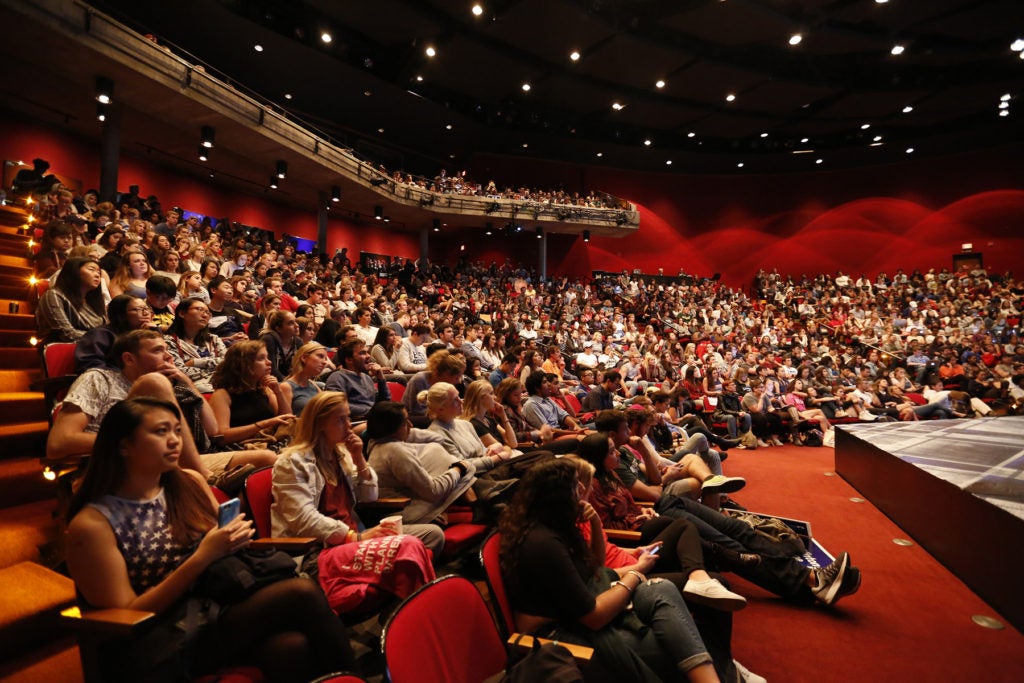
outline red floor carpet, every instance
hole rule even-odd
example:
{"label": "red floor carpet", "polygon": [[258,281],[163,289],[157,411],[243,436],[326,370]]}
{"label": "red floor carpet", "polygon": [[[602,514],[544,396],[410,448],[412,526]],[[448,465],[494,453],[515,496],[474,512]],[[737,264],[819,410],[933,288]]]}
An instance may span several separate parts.
{"label": "red floor carpet", "polygon": [[[850,502],[859,493],[838,476],[823,476],[834,469],[833,449],[787,446],[753,451],[733,450],[724,466],[727,474],[747,477],[747,488],[732,497],[750,509],[811,521],[813,534],[834,555],[845,549],[864,575],[860,591],[830,608],[797,608],[731,574],[732,587],[749,598],[748,608],[736,614],[734,629],[734,657],[771,682],[882,681],[987,683],[1024,681],[1024,637],[920,546],[901,547],[892,540],[908,536],[869,502]],[[1006,625],[1001,631],[984,628],[971,621],[974,614],[998,618]],[[1005,539],[1019,547],[1022,539]]]}

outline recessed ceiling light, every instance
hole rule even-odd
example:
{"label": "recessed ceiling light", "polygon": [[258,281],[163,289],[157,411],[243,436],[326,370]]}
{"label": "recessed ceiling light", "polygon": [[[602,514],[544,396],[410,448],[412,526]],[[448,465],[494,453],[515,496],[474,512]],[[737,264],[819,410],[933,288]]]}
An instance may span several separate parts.
{"label": "recessed ceiling light", "polygon": [[453,128],[452,124],[448,124],[445,126],[446,130],[452,130]]}
{"label": "recessed ceiling light", "polygon": [[666,160],[666,165],[672,165],[673,161],[671,160]]}
{"label": "recessed ceiling light", "polygon": [[660,89],[665,87],[666,83],[664,80],[658,79],[655,84],[656,88]]}
{"label": "recessed ceiling light", "polygon": [[294,98],[293,97],[292,94],[288,93],[285,93],[284,96],[286,100],[290,100]]}
{"label": "recessed ceiling light", "polygon": [[1024,60],[1024,51],[1021,51],[1019,54],[1019,58],[1023,60]]}
{"label": "recessed ceiling light", "polygon": [[364,96],[368,97],[372,96],[372,91],[368,90],[366,90],[363,92]]}
{"label": "recessed ceiling light", "polygon": [[1008,116],[1009,114],[1010,113],[1008,109],[1004,109],[999,111],[999,116],[1004,117]]}
{"label": "recessed ceiling light", "polygon": [[1005,101],[1003,101],[998,104],[999,109],[1007,109],[1009,106],[1009,102]]}
{"label": "recessed ceiling light", "polygon": [[581,56],[580,52],[573,50],[575,51],[571,52],[569,56],[571,61],[578,61],[581,57]]}
{"label": "recessed ceiling light", "polygon": [[744,167],[744,163],[743,162],[739,162],[737,165],[737,168],[742,168]]}
{"label": "recessed ceiling light", "polygon": [[523,143],[522,146],[523,149],[528,148],[528,143]]}
{"label": "recessed ceiling light", "polygon": [[897,44],[892,47],[890,51],[892,55],[901,55],[905,50],[904,45]]}
{"label": "recessed ceiling light", "polygon": [[823,163],[823,159],[821,158],[817,158],[815,162],[817,164],[821,164]]}
{"label": "recessed ceiling light", "polygon": [[529,92],[531,89],[531,85],[528,83],[523,83],[521,87],[524,92]]}
{"label": "recessed ceiling light", "polygon": [[908,154],[910,154],[914,152],[915,151],[913,147],[909,147],[904,151]]}
{"label": "recessed ceiling light", "polygon": [[802,39],[802,35],[798,33],[791,35],[788,41],[790,46],[795,46],[801,43]]}
{"label": "recessed ceiling light", "polygon": [[882,142],[880,141],[878,142],[874,142],[869,145],[870,146],[874,147],[881,146],[885,143]]}
{"label": "recessed ceiling light", "polygon": [[735,100],[736,96],[735,95],[730,93],[731,94],[727,94],[726,98],[725,98],[727,102],[731,102]]}
{"label": "recessed ceiling light", "polygon": [[1005,102],[1010,100],[1011,98],[1011,94],[1007,93],[1003,94],[1000,98],[1001,101]]}
{"label": "recessed ceiling light", "polygon": [[258,52],[262,52],[264,48],[263,47],[263,46],[259,44],[255,44],[257,45],[254,45],[254,50]]}
{"label": "recessed ceiling light", "polygon": [[909,105],[906,105],[902,110],[903,113],[909,113],[913,111],[913,107]]}
{"label": "recessed ceiling light", "polygon": [[385,129],[383,128],[378,128],[377,131],[378,133],[383,134],[385,131]]}
{"label": "recessed ceiling light", "polygon": [[869,123],[864,123],[866,124],[862,124],[861,127],[862,130],[866,130],[870,128],[871,124]]}
{"label": "recessed ceiling light", "polygon": [[475,4],[472,8],[473,15],[477,16],[481,16],[483,13],[483,7],[479,4]]}
{"label": "recessed ceiling light", "polygon": [[809,142],[809,138],[805,138],[807,137],[801,139],[801,143],[805,143]]}
{"label": "recessed ceiling light", "polygon": [[760,135],[761,138],[766,138],[768,137],[768,133],[766,132],[762,132]]}
{"label": "recessed ceiling light", "polygon": [[876,0],[874,1],[878,4],[885,4],[889,1],[887,0]]}
{"label": "recessed ceiling light", "polygon": [[696,133],[691,131],[687,135],[688,138],[694,138],[696,135]]}
{"label": "recessed ceiling light", "polygon": [[880,135],[876,135],[873,139],[874,142],[878,142],[882,140],[882,136]]}
{"label": "recessed ceiling light", "polygon": [[1024,39],[1018,38],[1011,43],[1010,49],[1016,52],[1020,52],[1024,51]]}
{"label": "recessed ceiling light", "polygon": [[600,152],[596,153],[596,155],[598,158],[603,157],[603,152]]}
{"label": "recessed ceiling light", "polygon": [[625,106],[617,102],[612,103],[612,108],[616,111],[620,111]]}
{"label": "recessed ceiling light", "polygon": [[323,43],[328,44],[332,42],[333,38],[331,34],[327,32],[323,32],[321,35],[321,39]]}
{"label": "recessed ceiling light", "polygon": [[423,79],[422,75],[417,75],[415,79],[418,82],[422,82],[423,80]]}
{"label": "recessed ceiling light", "polygon": [[426,47],[425,52],[426,56],[432,58],[436,56],[436,50],[433,46],[430,46]]}
{"label": "recessed ceiling light", "polygon": [[652,143],[653,142],[649,139],[645,139],[643,143],[646,146],[650,146]]}

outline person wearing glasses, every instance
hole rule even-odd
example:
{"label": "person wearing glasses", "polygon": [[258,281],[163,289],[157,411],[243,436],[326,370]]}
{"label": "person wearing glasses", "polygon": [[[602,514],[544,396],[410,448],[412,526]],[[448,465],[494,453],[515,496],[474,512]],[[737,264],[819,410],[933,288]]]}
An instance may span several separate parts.
{"label": "person wearing glasses", "polygon": [[108,323],[92,329],[77,341],[75,352],[75,371],[79,374],[91,368],[100,368],[117,369],[117,365],[107,356],[117,336],[124,333],[139,329],[155,329],[153,322],[153,312],[146,302],[126,294],[122,294],[113,298],[107,308]]}

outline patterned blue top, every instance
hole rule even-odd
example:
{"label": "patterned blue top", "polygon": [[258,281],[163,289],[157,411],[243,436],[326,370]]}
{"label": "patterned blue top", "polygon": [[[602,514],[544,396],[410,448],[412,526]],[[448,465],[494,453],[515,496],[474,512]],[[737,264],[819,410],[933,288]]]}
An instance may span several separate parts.
{"label": "patterned blue top", "polygon": [[172,538],[168,520],[164,491],[161,487],[157,496],[149,500],[138,501],[107,495],[90,504],[106,518],[112,527],[119,549],[125,560],[131,585],[137,596],[157,584],[194,552],[195,544],[185,546],[176,544]]}

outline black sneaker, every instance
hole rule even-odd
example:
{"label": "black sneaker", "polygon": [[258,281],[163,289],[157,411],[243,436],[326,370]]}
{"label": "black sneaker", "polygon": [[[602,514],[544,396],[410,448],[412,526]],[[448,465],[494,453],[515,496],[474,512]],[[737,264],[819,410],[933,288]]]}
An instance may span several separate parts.
{"label": "black sneaker", "polygon": [[835,604],[839,599],[856,593],[859,589],[861,582],[861,573],[859,568],[850,566],[847,570],[844,576],[839,589],[834,598],[832,604]]}
{"label": "black sneaker", "polygon": [[[816,571],[817,583],[811,590],[818,600],[827,605],[831,605],[838,599],[843,583],[844,578],[849,567],[849,556],[848,552],[843,552],[829,565]],[[859,587],[859,573],[858,571],[857,587]]]}
{"label": "black sneaker", "polygon": [[749,510],[727,495],[721,495],[720,502],[719,501],[720,508],[730,509],[740,511],[747,511]]}

